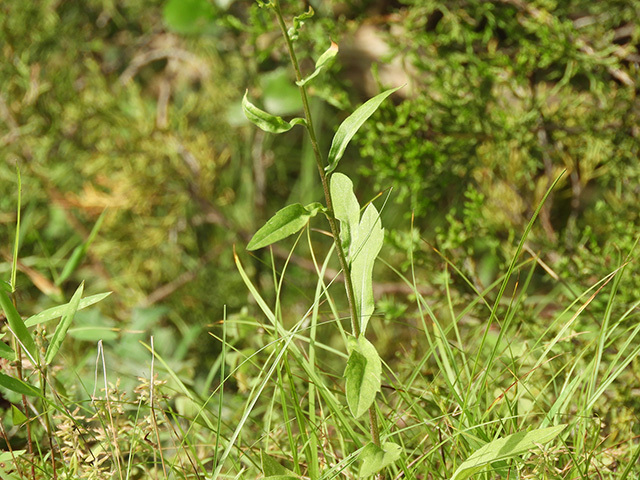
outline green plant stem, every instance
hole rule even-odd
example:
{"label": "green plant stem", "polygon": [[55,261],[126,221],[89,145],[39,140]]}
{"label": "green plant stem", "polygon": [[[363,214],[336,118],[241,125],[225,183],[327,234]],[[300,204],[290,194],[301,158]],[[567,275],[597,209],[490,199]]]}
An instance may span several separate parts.
{"label": "green plant stem", "polygon": [[[300,84],[303,78],[299,63],[280,8],[279,0],[273,0],[273,8],[287,46],[290,58],[294,69],[300,92],[308,132],[321,181],[327,209],[327,216],[334,241],[340,265],[343,272],[346,293],[350,312],[352,333],[356,338],[360,336],[360,323],[356,306],[354,290],[350,274],[350,268],[345,253],[339,240],[339,229],[334,214],[329,188],[329,179],[324,170],[324,163],[315,133],[307,92],[305,86]],[[369,408],[372,442],[380,446],[379,430],[376,411],[374,405]]]}

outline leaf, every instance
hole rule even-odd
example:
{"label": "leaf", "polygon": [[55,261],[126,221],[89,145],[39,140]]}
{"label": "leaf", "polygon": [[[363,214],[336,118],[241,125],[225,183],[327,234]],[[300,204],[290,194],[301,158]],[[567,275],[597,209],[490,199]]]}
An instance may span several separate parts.
{"label": "leaf", "polygon": [[312,7],[310,5],[307,11],[297,16],[294,16],[293,21],[293,25],[288,30],[288,35],[292,41],[296,41],[298,37],[299,31],[304,25],[305,21],[313,17],[315,13]]}
{"label": "leaf", "polygon": [[[0,342],[0,357],[13,361],[16,358],[15,353],[8,345],[1,341]],[[0,339],[1,338],[5,335],[3,334],[4,335],[0,335]]]}
{"label": "leaf", "polygon": [[350,116],[346,118],[338,128],[334,136],[328,157],[329,165],[324,169],[328,174],[334,171],[343,155],[348,144],[355,134],[363,124],[378,108],[385,99],[401,87],[391,89],[387,90],[370,99],[353,112]]}
{"label": "leaf", "polygon": [[[25,326],[30,327],[39,324],[45,323],[60,317],[66,313],[69,303],[66,304],[50,308],[30,317],[25,322]],[[83,298],[79,303],[78,310],[81,310],[102,300],[111,294],[111,292],[97,294]]]}
{"label": "leaf", "polygon": [[15,308],[11,300],[5,291],[0,290],[0,305],[4,311],[11,330],[19,342],[28,353],[34,363],[38,363],[38,352],[34,341],[24,322]]}
{"label": "leaf", "polygon": [[338,44],[332,41],[330,47],[320,56],[316,62],[314,71],[304,79],[295,83],[299,86],[302,86],[308,83],[320,73],[324,68],[324,67],[329,65],[331,61],[337,54],[339,50]]}
{"label": "leaf", "polygon": [[358,226],[352,246],[351,275],[357,309],[360,321],[360,333],[364,335],[369,320],[375,308],[373,292],[373,268],[377,257],[382,247],[384,238],[384,231],[381,226],[379,214],[375,206],[371,203],[367,206]]}
{"label": "leaf", "polygon": [[20,394],[30,396],[40,396],[40,392],[34,387],[16,378],[0,373],[0,386]]}
{"label": "leaf", "polygon": [[472,454],[469,458],[462,463],[455,472],[451,480],[464,480],[468,478],[472,475],[485,469],[489,464],[524,454],[540,445],[544,444],[550,441],[565,429],[566,425],[557,426],[529,431],[521,431],[493,441],[485,445]]}
{"label": "leaf", "polygon": [[318,212],[324,210],[321,204],[315,202],[305,207],[298,203],[287,206],[279,211],[262,227],[255,234],[247,246],[247,250],[256,250],[269,245],[287,237],[299,231],[306,225],[310,218],[314,217]]}
{"label": "leaf", "polygon": [[27,421],[27,418],[24,413],[20,410],[14,405],[13,404],[11,405],[12,409],[12,421],[14,426],[20,425]]}
{"label": "leaf", "polygon": [[262,470],[265,477],[268,478],[276,476],[281,477],[289,477],[296,478],[295,473],[281,465],[276,459],[262,451],[261,452]]}
{"label": "leaf", "polygon": [[381,388],[381,360],[375,348],[363,335],[357,338],[349,337],[349,349],[350,353],[344,375],[346,379],[346,392],[347,402],[354,417],[357,418],[367,411],[374,401],[377,393]]}
{"label": "leaf", "polygon": [[400,458],[402,450],[400,446],[394,443],[386,442],[381,447],[371,443],[367,444],[359,454],[359,459],[361,463],[360,469],[358,475],[360,477],[365,477],[373,475]]}
{"label": "leaf", "polygon": [[285,132],[289,130],[294,126],[300,124],[305,125],[306,121],[301,118],[296,118],[289,122],[285,121],[281,117],[273,115],[260,109],[254,105],[248,100],[246,91],[242,103],[243,111],[247,119],[263,130],[267,132],[276,134]]}
{"label": "leaf", "polygon": [[56,328],[54,334],[45,354],[45,363],[46,365],[50,364],[57,353],[65,337],[78,308],[83,291],[84,283],[81,283],[68,304],[66,311],[61,321]]}
{"label": "leaf", "polygon": [[359,204],[353,190],[353,185],[351,180],[346,175],[339,173],[335,173],[331,176],[330,183],[330,191],[333,207],[334,215],[340,222],[340,238],[343,250],[346,254],[350,264],[351,260],[351,247],[355,239],[353,238],[357,231],[360,219],[360,209]]}

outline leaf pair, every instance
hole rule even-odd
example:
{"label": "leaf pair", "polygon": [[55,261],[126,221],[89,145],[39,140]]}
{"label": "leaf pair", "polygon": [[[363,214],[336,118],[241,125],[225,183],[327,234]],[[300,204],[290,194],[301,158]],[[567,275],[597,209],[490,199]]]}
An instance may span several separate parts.
{"label": "leaf pair", "polygon": [[377,209],[373,204],[369,204],[360,219],[360,207],[353,191],[353,184],[348,177],[340,173],[336,173],[331,176],[330,189],[335,218],[340,221],[340,241],[347,256],[350,267],[350,272],[360,324],[360,333],[364,334],[370,318],[374,310],[373,283],[373,269],[375,261],[381,249],[384,238],[384,232]]}

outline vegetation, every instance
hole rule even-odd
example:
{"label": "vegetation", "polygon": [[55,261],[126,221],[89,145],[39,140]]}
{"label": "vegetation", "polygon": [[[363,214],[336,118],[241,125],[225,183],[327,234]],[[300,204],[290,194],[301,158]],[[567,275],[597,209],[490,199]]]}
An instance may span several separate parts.
{"label": "vegetation", "polygon": [[321,2],[168,0],[154,4],[98,0],[84,3],[5,2],[0,7],[0,36],[5,62],[0,65],[1,182],[0,345],[0,477],[9,479],[64,478],[268,478],[563,479],[630,479],[640,476],[638,375],[640,347],[635,249],[638,238],[638,71],[640,2],[520,1]]}

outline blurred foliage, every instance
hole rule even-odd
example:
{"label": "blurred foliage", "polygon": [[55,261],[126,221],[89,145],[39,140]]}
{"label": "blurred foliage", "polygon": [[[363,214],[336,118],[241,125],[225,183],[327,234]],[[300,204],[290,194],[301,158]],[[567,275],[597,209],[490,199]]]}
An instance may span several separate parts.
{"label": "blurred foliage", "polygon": [[[407,216],[415,213],[415,224],[423,237],[465,269],[481,288],[489,285],[504,268],[536,206],[554,179],[566,169],[561,185],[546,203],[527,244],[569,283],[592,284],[621,264],[640,233],[640,220],[637,207],[640,203],[640,103],[637,99],[640,57],[640,1],[579,1],[462,0],[453,2],[408,0],[383,35],[391,49],[386,64],[400,63],[409,77],[405,100],[394,106],[387,103],[365,129],[360,145],[368,164],[363,173],[374,178],[378,189],[393,187],[392,197],[402,205]],[[627,299],[640,288],[640,277],[636,276],[626,285]],[[390,237],[399,248],[409,248],[396,237]]]}

